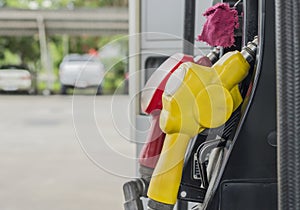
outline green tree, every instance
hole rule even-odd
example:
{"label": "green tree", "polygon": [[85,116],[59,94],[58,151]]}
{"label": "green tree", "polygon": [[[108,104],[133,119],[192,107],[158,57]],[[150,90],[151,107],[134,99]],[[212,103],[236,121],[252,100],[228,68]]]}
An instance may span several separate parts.
{"label": "green tree", "polygon": [[98,43],[100,38],[101,40],[101,37],[97,37],[81,36],[73,36],[69,38],[69,52],[72,53],[88,53],[90,49],[97,49],[98,47]]}
{"label": "green tree", "polygon": [[[25,65],[29,63],[36,62],[39,60],[40,54],[38,39],[35,37],[1,37],[0,40],[0,48],[3,49],[7,49],[14,54],[20,57],[20,64]],[[4,56],[2,50],[2,57]]]}
{"label": "green tree", "polygon": [[128,0],[84,0],[86,1],[80,0],[0,0],[0,6],[2,7],[4,6],[13,8],[32,9],[52,9],[67,8],[71,9],[75,8],[79,8],[83,7],[88,8],[94,8],[106,6],[119,6],[123,7],[128,6]]}

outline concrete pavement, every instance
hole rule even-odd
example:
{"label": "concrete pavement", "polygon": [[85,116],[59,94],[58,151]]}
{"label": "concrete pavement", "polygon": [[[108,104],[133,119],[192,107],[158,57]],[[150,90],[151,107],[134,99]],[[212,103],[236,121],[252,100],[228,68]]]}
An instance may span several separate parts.
{"label": "concrete pavement", "polygon": [[129,177],[134,175],[135,167],[135,144],[128,142],[130,125],[128,107],[130,101],[129,96],[87,96],[76,96],[73,100],[72,96],[18,96],[0,95],[0,170],[0,210],[103,210],[122,209],[123,198],[122,191],[122,185]]}

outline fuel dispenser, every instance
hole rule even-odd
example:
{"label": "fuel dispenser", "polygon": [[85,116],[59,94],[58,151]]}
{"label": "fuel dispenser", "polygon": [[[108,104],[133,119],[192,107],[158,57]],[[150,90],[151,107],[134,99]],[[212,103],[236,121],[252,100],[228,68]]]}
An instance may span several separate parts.
{"label": "fuel dispenser", "polygon": [[[162,152],[150,182],[148,193],[149,200],[148,207],[151,209],[172,209],[176,202],[182,174],[184,158],[190,139],[208,128],[216,128],[222,126],[230,117],[234,111],[238,108],[242,101],[242,97],[240,93],[238,85],[247,75],[250,68],[250,63],[253,62],[258,42],[257,37],[240,52],[236,51],[227,53],[210,68],[191,63],[183,63],[169,79],[162,97],[163,107],[160,117],[160,126],[167,135],[166,136]],[[205,188],[209,184],[205,175],[206,169],[205,162],[199,162],[202,173],[202,181]]]}
{"label": "fuel dispenser", "polygon": [[140,153],[139,160],[139,171],[141,178],[125,183],[123,189],[126,201],[124,205],[126,210],[143,209],[142,204],[141,197],[147,197],[148,186],[154,169],[156,166],[161,153],[165,138],[165,133],[160,129],[159,122],[162,106],[162,96],[167,82],[170,77],[178,74],[177,70],[181,64],[188,62],[196,63],[203,66],[210,66],[218,59],[219,53],[219,48],[216,48],[207,55],[196,60],[191,56],[178,53],[172,56],[162,63],[158,69],[154,72],[152,76],[148,81],[143,89],[141,99],[141,106],[143,111],[151,116],[152,118],[151,126],[145,143]]}
{"label": "fuel dispenser", "polygon": [[[154,170],[147,191],[149,210],[172,210],[176,202],[195,202],[193,209],[206,210],[228,210],[241,209],[245,210],[296,209],[300,206],[299,200],[295,199],[299,194],[299,188],[292,186],[293,182],[299,184],[300,179],[286,179],[292,174],[299,178],[299,162],[296,135],[289,134],[297,132],[285,126],[283,121],[287,124],[297,127],[294,122],[285,117],[285,111],[296,116],[288,116],[295,119],[300,111],[298,107],[296,90],[287,85],[281,78],[286,76],[297,88],[299,84],[295,81],[298,70],[292,71],[295,66],[299,67],[299,41],[289,36],[288,32],[293,33],[299,39],[299,28],[293,26],[288,20],[292,19],[295,23],[299,23],[299,4],[295,5],[295,10],[289,0],[286,6],[277,1],[277,12],[282,15],[276,19],[285,21],[286,25],[282,26],[277,22],[279,29],[276,33],[282,43],[276,44],[282,48],[275,61],[276,46],[275,41],[275,3],[271,0],[243,0],[239,5],[241,12],[243,29],[234,47],[225,49],[219,60],[211,67],[207,67],[190,62],[183,62],[170,75],[165,84],[162,96],[162,109],[159,116],[160,127],[166,135],[163,139],[163,146],[158,161],[155,158]],[[295,57],[295,62],[285,63],[283,59],[288,57],[282,52],[283,43],[289,44],[286,49]],[[279,68],[277,89],[280,97],[277,102],[280,112],[276,115],[276,65],[277,59]],[[283,143],[285,129],[289,130],[288,136],[293,138],[287,146]],[[278,141],[282,147],[277,149],[277,115],[281,120],[278,124],[281,133]],[[289,75],[283,72],[284,64],[288,66]],[[291,16],[286,17],[288,9],[292,9]],[[287,37],[288,41],[284,41],[282,30]],[[279,171],[279,187],[278,189],[277,170]],[[290,163],[290,167],[285,165],[284,159]],[[293,96],[285,96],[284,93],[293,93]],[[286,156],[290,157],[296,165],[289,161]],[[290,104],[292,108],[288,110],[286,104]],[[191,49],[185,46],[185,53]],[[280,164],[277,169],[277,157]],[[286,87],[288,91],[280,90]],[[288,101],[281,101],[284,97]],[[182,210],[186,207],[177,207]],[[142,210],[143,206],[136,209]],[[284,180],[290,184],[284,184]],[[290,189],[293,194],[288,193]]]}

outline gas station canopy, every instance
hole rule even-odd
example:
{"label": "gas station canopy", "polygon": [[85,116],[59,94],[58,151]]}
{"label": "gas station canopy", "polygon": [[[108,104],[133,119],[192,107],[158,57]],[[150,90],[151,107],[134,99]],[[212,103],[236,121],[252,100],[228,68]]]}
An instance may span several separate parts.
{"label": "gas station canopy", "polygon": [[79,35],[89,35],[94,36],[101,35],[124,34],[128,33],[128,8],[99,8],[97,9],[52,10],[30,10],[8,9],[1,9],[0,16],[0,35],[5,36],[17,36],[34,35],[39,33],[39,30],[44,29],[47,35],[54,34]]}

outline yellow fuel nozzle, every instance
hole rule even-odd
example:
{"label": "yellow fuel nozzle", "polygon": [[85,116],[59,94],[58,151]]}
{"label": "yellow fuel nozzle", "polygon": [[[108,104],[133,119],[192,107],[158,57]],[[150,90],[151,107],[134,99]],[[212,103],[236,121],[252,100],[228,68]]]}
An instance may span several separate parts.
{"label": "yellow fuel nozzle", "polygon": [[176,203],[178,191],[181,179],[185,152],[190,139],[206,128],[213,128],[221,126],[228,120],[232,113],[242,102],[242,98],[239,91],[238,84],[247,76],[250,66],[244,52],[235,51],[227,53],[216,63],[211,67],[205,67],[190,62],[182,64],[170,78],[166,86],[162,99],[163,103],[163,107],[160,118],[160,128],[167,134],[160,157],[154,171],[148,190],[148,196],[151,202],[147,203],[150,209],[160,209],[152,206],[154,200],[158,203],[172,206]]}

